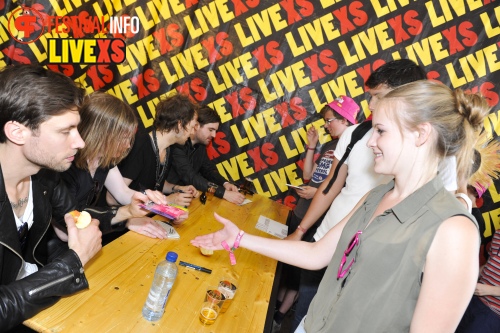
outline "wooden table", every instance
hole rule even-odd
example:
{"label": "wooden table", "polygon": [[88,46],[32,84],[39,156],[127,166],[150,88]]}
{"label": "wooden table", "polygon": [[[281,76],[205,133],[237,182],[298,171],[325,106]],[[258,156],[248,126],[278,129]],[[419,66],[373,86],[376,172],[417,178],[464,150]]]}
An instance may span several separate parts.
{"label": "wooden table", "polygon": [[[271,238],[273,237],[254,228],[260,214],[284,224],[288,213],[288,208],[267,198],[255,194],[247,197],[253,202],[240,207],[215,197],[205,205],[201,205],[199,200],[195,199],[189,208],[189,218],[181,225],[176,228],[181,237],[177,240],[156,240],[133,232],[129,232],[107,245],[102,250],[86,267],[86,275],[90,285],[90,289],[62,299],[53,306],[24,322],[25,325],[39,332],[121,332],[263,332],[277,264],[276,261],[244,249],[236,250],[237,265],[231,267],[227,251],[217,251],[210,257],[202,256],[199,250],[188,242],[195,236],[212,232],[221,228],[221,224],[216,221],[213,216],[214,211],[238,224],[240,228],[253,234]],[[179,272],[166,306],[165,315],[158,322],[150,322],[142,318],[141,312],[154,276],[156,265],[165,258],[167,251],[177,252],[181,260],[214,270],[211,275],[178,265]],[[226,313],[222,314],[213,325],[205,326],[199,322],[199,310],[208,286],[217,285],[220,276],[228,275],[238,279],[238,289],[234,299]]]}

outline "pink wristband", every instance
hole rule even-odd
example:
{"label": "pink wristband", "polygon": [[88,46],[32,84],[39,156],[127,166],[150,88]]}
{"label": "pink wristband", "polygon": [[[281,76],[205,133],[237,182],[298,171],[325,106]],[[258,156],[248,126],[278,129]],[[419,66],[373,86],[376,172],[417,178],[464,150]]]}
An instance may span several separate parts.
{"label": "pink wristband", "polygon": [[236,250],[239,246],[239,244],[243,235],[244,235],[244,231],[242,230],[240,230],[237,236],[233,246],[234,247],[230,248],[229,247],[226,241],[222,241],[221,244],[224,249],[229,252],[229,256],[231,264],[231,265],[235,265],[236,263],[236,258],[234,254],[234,250]]}
{"label": "pink wristband", "polygon": [[239,246],[241,239],[245,233],[243,230],[240,230],[236,238],[232,248],[233,251],[237,249]]}

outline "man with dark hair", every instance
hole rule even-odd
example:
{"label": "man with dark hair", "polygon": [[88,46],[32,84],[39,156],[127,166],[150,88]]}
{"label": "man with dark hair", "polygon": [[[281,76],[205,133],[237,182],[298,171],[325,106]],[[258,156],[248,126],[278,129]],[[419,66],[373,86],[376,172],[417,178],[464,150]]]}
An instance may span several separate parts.
{"label": "man with dark hair", "polygon": [[[175,94],[164,99],[156,107],[156,114],[152,130],[148,133],[137,133],[132,149],[125,159],[120,162],[118,166],[126,184],[135,191],[142,191],[146,189],[155,190],[168,194],[167,199],[168,203],[184,206],[188,206],[193,198],[200,195],[192,185],[182,186],[166,181],[171,168],[171,151],[170,146],[174,144],[185,144],[196,123],[197,107],[186,95]],[[108,192],[106,198],[109,204],[116,203]]]}
{"label": "man with dark hair", "polygon": [[206,148],[215,137],[221,121],[220,117],[215,110],[205,106],[198,109],[198,122],[185,145],[174,145],[172,151],[172,168],[167,178],[170,183],[183,184],[191,184],[198,190],[205,192],[208,190],[208,183],[211,182],[217,185],[214,195],[236,204],[241,204],[245,199],[244,195],[238,192],[238,188],[233,184],[229,183],[225,178],[220,175],[214,163],[209,159]]}
{"label": "man with dark hair", "polygon": [[[337,177],[327,194],[322,194],[333,176],[334,172],[347,149],[354,131],[360,125],[354,125],[345,130],[340,139],[334,154],[334,161],[327,178],[320,186],[298,228],[287,239],[301,240],[310,227],[326,212],[326,214],[316,232],[312,241],[318,241],[350,212],[358,201],[369,191],[377,186],[388,182],[390,177],[375,173],[373,165],[374,159],[372,150],[367,147],[367,143],[372,134],[372,128],[353,146],[349,156],[340,167]],[[401,59],[386,63],[374,71],[366,81],[370,98],[369,109],[373,112],[381,98],[399,85],[426,79],[424,70],[411,60]],[[302,270],[298,301],[292,328],[295,329],[307,312],[308,307],[316,293],[325,270],[316,271]],[[456,169],[455,159],[449,159],[444,169],[440,167],[440,175],[446,188],[450,191],[457,190]]]}
{"label": "man with dark hair", "polygon": [[[30,65],[18,65],[4,68],[0,74],[0,231],[0,331],[9,330],[57,301],[60,296],[68,295],[89,287],[82,267],[101,249],[101,233],[96,219],[85,229],[77,229],[74,220],[68,212],[72,210],[74,205],[67,190],[56,173],[49,170],[39,172],[42,168],[63,171],[69,168],[78,149],[85,145],[76,128],[80,120],[78,109],[85,92],[76,86],[72,80],[61,74]],[[66,221],[68,233],[68,246],[61,247],[59,242],[55,242],[53,230],[50,224],[52,218]]]}

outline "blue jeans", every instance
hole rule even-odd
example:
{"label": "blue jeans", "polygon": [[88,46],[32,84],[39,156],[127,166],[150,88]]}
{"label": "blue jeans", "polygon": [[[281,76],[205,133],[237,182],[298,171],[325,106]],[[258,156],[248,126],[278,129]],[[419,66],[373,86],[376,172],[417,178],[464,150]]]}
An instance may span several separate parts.
{"label": "blue jeans", "polygon": [[495,313],[476,296],[474,295],[455,333],[495,333],[500,332],[500,316]]}
{"label": "blue jeans", "polygon": [[299,325],[303,317],[307,314],[309,306],[312,300],[316,294],[320,283],[326,271],[326,267],[322,269],[314,271],[302,269],[301,273],[300,282],[295,314],[293,321],[292,320],[291,332],[295,331]]}

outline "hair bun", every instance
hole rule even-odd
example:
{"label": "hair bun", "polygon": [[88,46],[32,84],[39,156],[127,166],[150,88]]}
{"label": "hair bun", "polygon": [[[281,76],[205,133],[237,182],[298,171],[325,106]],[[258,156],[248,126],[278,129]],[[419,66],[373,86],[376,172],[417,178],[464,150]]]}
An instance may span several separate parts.
{"label": "hair bun", "polygon": [[466,93],[461,89],[456,89],[454,92],[458,112],[468,121],[472,128],[476,131],[480,131],[483,127],[484,119],[489,112],[490,107],[489,106],[486,99],[482,97],[478,94]]}

